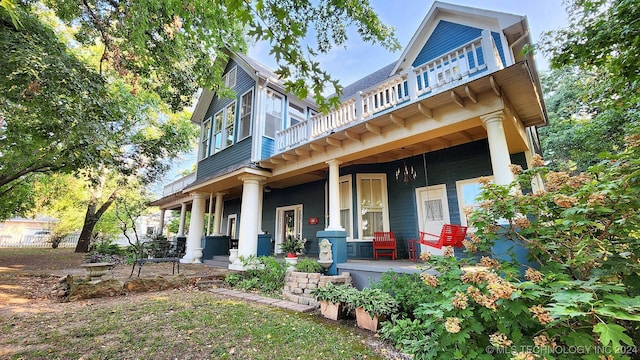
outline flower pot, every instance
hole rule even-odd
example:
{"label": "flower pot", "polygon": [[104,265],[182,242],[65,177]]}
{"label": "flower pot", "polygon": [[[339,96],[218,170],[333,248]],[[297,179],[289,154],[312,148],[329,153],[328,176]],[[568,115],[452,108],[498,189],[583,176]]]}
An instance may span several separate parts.
{"label": "flower pot", "polygon": [[322,315],[326,318],[333,320],[337,320],[342,319],[346,317],[346,308],[345,304],[341,303],[336,303],[324,301],[320,301],[320,310]]}
{"label": "flower pot", "polygon": [[373,332],[377,331],[380,320],[378,316],[371,317],[363,308],[356,308],[356,314],[357,326],[363,329],[369,330]]}
{"label": "flower pot", "polygon": [[289,258],[297,258],[297,254],[289,252],[286,257]]}
{"label": "flower pot", "polygon": [[296,257],[288,257],[288,255],[285,259],[285,261],[287,265],[287,269],[290,270],[294,270],[296,265],[298,261],[297,255]]}

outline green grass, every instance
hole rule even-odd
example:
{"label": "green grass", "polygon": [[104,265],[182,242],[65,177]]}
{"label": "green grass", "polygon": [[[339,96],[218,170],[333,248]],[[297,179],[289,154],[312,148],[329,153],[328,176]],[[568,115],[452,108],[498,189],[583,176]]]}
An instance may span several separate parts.
{"label": "green grass", "polygon": [[303,314],[262,306],[220,299],[208,292],[164,292],[155,297],[128,298],[123,301],[107,301],[85,306],[75,306],[68,310],[29,315],[0,316],[3,334],[0,338],[0,348],[12,349],[7,352],[0,352],[0,357],[7,356],[12,359],[69,359],[73,358],[96,359],[129,359],[134,358],[175,359],[381,359],[368,345],[353,325],[327,321],[314,314]]}

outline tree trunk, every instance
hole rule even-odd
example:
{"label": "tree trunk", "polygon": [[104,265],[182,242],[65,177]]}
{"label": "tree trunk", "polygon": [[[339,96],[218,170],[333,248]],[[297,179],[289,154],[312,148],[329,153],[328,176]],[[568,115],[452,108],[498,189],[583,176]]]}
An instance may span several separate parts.
{"label": "tree trunk", "polygon": [[116,200],[118,189],[116,189],[110,196],[105,203],[101,205],[99,209],[97,209],[97,204],[99,199],[92,194],[91,198],[88,205],[84,223],[75,250],[76,253],[84,253],[88,252],[93,231],[98,221],[111,204]]}

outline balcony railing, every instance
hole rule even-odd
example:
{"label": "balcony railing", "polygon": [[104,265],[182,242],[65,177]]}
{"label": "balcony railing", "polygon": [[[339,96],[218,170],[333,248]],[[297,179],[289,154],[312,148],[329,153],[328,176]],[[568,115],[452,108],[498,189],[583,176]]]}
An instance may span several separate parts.
{"label": "balcony railing", "polygon": [[396,75],[375,86],[360,92],[356,95],[347,99],[337,108],[326,114],[318,114],[305,121],[278,132],[276,136],[276,153],[282,152],[328,134],[333,131],[364,121],[383,111],[405,104],[413,103],[421,97],[435,94],[467,81],[473,76],[482,71],[494,72],[504,67],[498,51],[490,32],[485,30],[480,37],[436,59],[414,68],[409,68],[406,73]]}
{"label": "balcony railing", "polygon": [[167,196],[178,192],[182,190],[195,181],[196,177],[196,173],[194,172],[179,179],[174,181],[171,183],[164,186],[163,191],[163,196]]}

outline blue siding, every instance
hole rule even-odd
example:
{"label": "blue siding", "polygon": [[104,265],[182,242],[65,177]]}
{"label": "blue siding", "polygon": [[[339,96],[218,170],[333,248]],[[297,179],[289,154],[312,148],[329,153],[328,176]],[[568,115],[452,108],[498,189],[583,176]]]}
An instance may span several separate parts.
{"label": "blue siding", "polygon": [[471,41],[480,37],[483,30],[472,27],[441,20],[434,30],[430,37],[416,58],[412,66],[417,67]]}
{"label": "blue siding", "polygon": [[503,66],[507,66],[504,50],[501,38],[499,33],[495,32],[491,32],[491,34],[496,45],[500,58],[502,62]]}
{"label": "blue siding", "polygon": [[[323,180],[283,189],[272,189],[272,191],[264,194],[263,201],[263,211],[262,224],[263,230],[275,235],[276,229],[276,208],[279,207],[302,204],[303,208],[302,221],[302,236],[307,239],[305,250],[305,254],[312,256],[317,256],[319,252],[318,246],[319,242],[316,236],[317,231],[325,230],[325,197],[324,193],[325,185],[325,181]],[[319,221],[318,225],[309,225],[307,219],[311,217],[317,217]]]}
{"label": "blue siding", "polygon": [[264,136],[262,136],[262,138],[261,159],[265,159],[270,157],[275,151],[275,140],[271,138]]}
{"label": "blue siding", "polygon": [[197,181],[221,175],[230,171],[230,169],[234,169],[250,165],[251,145],[252,137],[248,137],[230,147],[226,148],[207,158],[200,161],[197,168],[196,181]]}
{"label": "blue siding", "polygon": [[205,116],[205,119],[221,110],[226,106],[236,100],[236,116],[239,112],[238,104],[240,100],[240,96],[247,91],[255,86],[255,80],[249,75],[250,74],[232,59],[230,59],[224,71],[224,75],[235,66],[237,66],[237,80],[235,89],[237,95],[233,98],[219,98],[216,94],[214,97],[209,107]]}
{"label": "blue siding", "polygon": [[[415,189],[426,186],[428,181],[428,185],[446,184],[451,223],[460,224],[460,219],[456,188],[456,181],[484,176],[492,175],[492,170],[487,139],[478,141],[433,152],[426,154],[427,171],[425,177],[424,160],[422,154],[406,159],[407,166],[413,166],[417,173],[417,178],[413,183],[405,184],[395,180],[395,171],[403,162],[399,161],[381,164],[361,165],[341,168],[340,175],[363,173],[387,173],[387,184],[390,230],[394,232],[398,241],[398,255],[402,258],[407,258],[407,240],[417,238],[419,232]],[[518,164],[526,168],[526,162],[524,154],[516,154],[511,157],[513,163]],[[357,185],[354,181],[352,190],[354,195],[353,209],[357,209],[356,189]],[[355,245],[351,251],[354,255],[359,252],[357,248],[364,245]],[[353,224],[357,224],[357,215],[354,210]]]}

